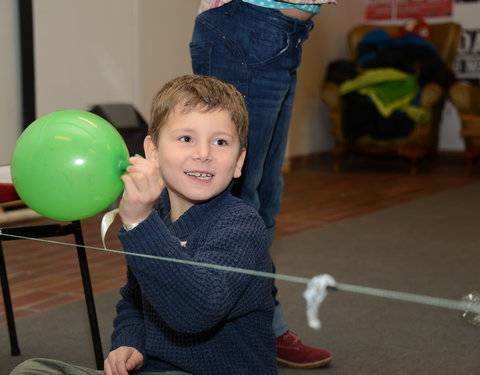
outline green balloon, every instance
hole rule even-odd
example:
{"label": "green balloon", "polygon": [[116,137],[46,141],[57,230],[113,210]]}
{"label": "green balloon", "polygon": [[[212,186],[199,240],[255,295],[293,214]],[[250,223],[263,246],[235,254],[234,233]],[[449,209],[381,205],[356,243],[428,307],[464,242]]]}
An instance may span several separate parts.
{"label": "green balloon", "polygon": [[124,189],[121,177],[128,162],[129,154],[126,144],[116,129],[104,119],[89,112],[77,110],[63,110],[50,113],[39,118],[26,128],[16,143],[12,156],[11,167],[12,180],[16,191],[27,206],[46,217],[65,221],[78,220],[94,216],[112,204]]}

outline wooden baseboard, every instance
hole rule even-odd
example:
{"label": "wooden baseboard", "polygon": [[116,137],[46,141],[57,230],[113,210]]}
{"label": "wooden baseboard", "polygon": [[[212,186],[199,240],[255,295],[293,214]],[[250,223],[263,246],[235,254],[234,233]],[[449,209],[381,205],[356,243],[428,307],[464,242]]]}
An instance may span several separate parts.
{"label": "wooden baseboard", "polygon": [[[332,159],[332,151],[322,151],[314,153],[288,158],[284,161],[281,172],[286,173],[301,169],[310,168],[314,168],[320,166],[331,166],[333,162]],[[444,163],[455,162],[462,163],[464,158],[464,151],[438,151],[438,158],[439,162]]]}
{"label": "wooden baseboard", "polygon": [[291,172],[295,170],[308,168],[312,168],[316,166],[323,165],[331,165],[331,151],[324,151],[322,152],[312,153],[310,154],[292,157],[285,160],[283,164],[282,171],[285,173]]}

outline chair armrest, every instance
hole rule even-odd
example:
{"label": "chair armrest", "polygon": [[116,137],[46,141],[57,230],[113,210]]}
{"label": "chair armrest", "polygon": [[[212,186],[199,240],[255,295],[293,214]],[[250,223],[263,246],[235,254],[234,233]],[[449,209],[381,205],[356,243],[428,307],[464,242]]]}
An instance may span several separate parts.
{"label": "chair armrest", "polygon": [[320,92],[320,96],[322,100],[326,103],[329,108],[331,112],[339,112],[341,109],[341,102],[339,92],[339,86],[334,82],[330,81],[326,81],[321,85]]}
{"label": "chair armrest", "polygon": [[458,82],[453,84],[450,88],[449,93],[449,97],[452,102],[457,108],[461,114],[480,115],[480,87],[471,85],[464,83]]}
{"label": "chair armrest", "polygon": [[432,107],[443,99],[445,92],[441,86],[436,83],[432,82],[428,83],[422,88],[420,96],[420,106],[428,109]]}

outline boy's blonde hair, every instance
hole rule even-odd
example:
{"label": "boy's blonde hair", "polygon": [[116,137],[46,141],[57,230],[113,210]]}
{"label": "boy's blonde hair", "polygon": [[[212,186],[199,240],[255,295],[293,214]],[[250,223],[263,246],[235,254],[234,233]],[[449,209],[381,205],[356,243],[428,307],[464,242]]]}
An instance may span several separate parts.
{"label": "boy's blonde hair", "polygon": [[228,112],[232,120],[236,125],[241,147],[241,149],[247,148],[248,115],[244,99],[243,97],[234,86],[211,76],[193,75],[185,75],[173,79],[166,83],[154,97],[151,108],[151,119],[149,127],[149,134],[152,138],[154,144],[158,144],[158,139],[161,128],[167,121],[170,114],[178,107],[181,113],[187,114],[192,111],[209,112],[219,110],[224,110]]}

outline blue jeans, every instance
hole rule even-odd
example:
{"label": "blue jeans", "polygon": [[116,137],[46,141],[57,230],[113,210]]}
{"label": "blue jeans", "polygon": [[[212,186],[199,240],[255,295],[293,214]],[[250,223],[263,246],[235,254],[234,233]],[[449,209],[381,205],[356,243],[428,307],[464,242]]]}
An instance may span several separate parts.
{"label": "blue jeans", "polygon": [[[271,244],[275,231],[275,219],[280,209],[283,190],[283,181],[281,170],[285,154],[289,127],[296,86],[296,71],[301,59],[301,47],[313,26],[313,21],[302,22],[284,15],[277,10],[257,6],[237,0],[217,8],[209,10],[197,16],[190,49],[194,74],[211,75],[233,84],[244,95],[249,115],[248,151],[241,178],[235,182],[234,193],[256,209],[263,219],[267,228]],[[276,324],[274,319],[274,330],[278,337],[287,330],[285,322]]]}

